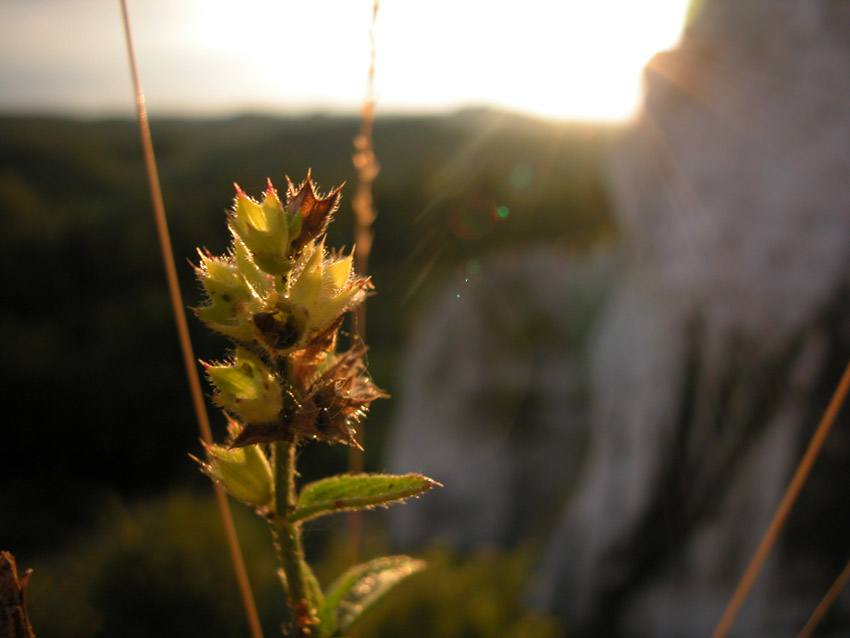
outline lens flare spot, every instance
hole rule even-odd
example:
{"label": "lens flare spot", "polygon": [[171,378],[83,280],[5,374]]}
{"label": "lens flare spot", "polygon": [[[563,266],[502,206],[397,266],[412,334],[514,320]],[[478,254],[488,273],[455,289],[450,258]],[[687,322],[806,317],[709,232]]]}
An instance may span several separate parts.
{"label": "lens flare spot", "polygon": [[510,212],[508,206],[502,205],[497,208],[496,213],[498,218],[502,219],[506,219],[509,215]]}

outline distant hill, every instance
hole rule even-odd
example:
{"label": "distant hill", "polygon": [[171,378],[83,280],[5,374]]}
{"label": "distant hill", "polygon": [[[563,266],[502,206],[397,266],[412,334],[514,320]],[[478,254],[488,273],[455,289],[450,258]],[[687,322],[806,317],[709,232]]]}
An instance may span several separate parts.
{"label": "distant hill", "polygon": [[[78,121],[39,117],[0,117],[0,202],[6,356],[2,374],[4,394],[15,401],[23,418],[4,425],[4,437],[15,453],[0,465],[0,508],[27,500],[18,489],[45,490],[57,499],[55,478],[64,486],[107,484],[130,492],[156,490],[176,480],[193,480],[196,472],[186,454],[199,448],[167,297],[135,121]],[[368,302],[371,369],[379,385],[393,391],[396,356],[417,309],[444,280],[493,253],[543,241],[579,247],[613,231],[600,176],[600,158],[614,129],[599,126],[554,124],[492,111],[463,111],[449,117],[379,117],[375,127],[375,150],[382,168],[374,187],[379,216],[370,267],[378,294]],[[223,120],[153,120],[152,131],[185,301],[196,305],[200,298],[190,265],[198,245],[221,253],[227,241],[223,211],[232,203],[234,181],[248,193],[259,195],[268,176],[282,190],[286,173],[297,183],[311,166],[314,178],[325,190],[345,181],[344,200],[329,239],[339,246],[352,244],[350,200],[356,179],[351,163],[352,141],[360,125],[356,118],[315,117],[291,119],[246,116]],[[197,356],[210,359],[221,358],[225,344],[192,321]],[[367,427],[377,443],[370,448],[371,462],[376,462],[386,408],[377,404]]]}

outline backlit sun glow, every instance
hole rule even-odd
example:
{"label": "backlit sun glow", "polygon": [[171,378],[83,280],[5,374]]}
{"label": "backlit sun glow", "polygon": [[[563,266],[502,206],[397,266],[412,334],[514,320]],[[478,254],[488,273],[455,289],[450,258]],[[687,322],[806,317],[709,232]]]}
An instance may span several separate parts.
{"label": "backlit sun glow", "polygon": [[[640,70],[654,53],[674,45],[682,29],[688,0],[612,0],[578,1],[524,0],[520,3],[486,3],[469,0],[432,0],[427,3],[381,0],[376,29],[376,87],[379,112],[443,112],[469,106],[504,108],[559,119],[620,119],[630,114],[639,100]],[[372,0],[314,0],[305,4],[267,0],[130,0],[130,13],[149,106],[153,114],[202,115],[250,111],[271,113],[356,112],[363,97],[369,57],[369,30]],[[43,108],[50,104],[95,114],[123,109],[128,103],[128,81],[118,81],[127,70],[117,3],[9,1],[0,32],[0,109]],[[62,38],[35,38],[26,25],[37,25],[39,33],[63,32]],[[69,23],[96,25],[99,37],[92,37],[92,31],[64,28]],[[46,78],[34,105],[27,103],[41,74]]]}
{"label": "backlit sun glow", "polygon": [[[401,102],[408,94],[419,103],[437,102],[459,96],[470,102],[487,103],[556,118],[618,119],[627,116],[637,104],[640,93],[640,74],[643,66],[655,52],[674,46],[682,29],[688,0],[646,0],[642,3],[619,0],[576,1],[524,0],[505,9],[481,9],[503,6],[496,3],[443,3],[425,16],[409,8],[409,3],[387,3],[385,18],[404,25],[403,29],[382,24],[379,52],[385,53],[380,86],[383,100]],[[405,52],[397,58],[390,53],[397,48]]]}

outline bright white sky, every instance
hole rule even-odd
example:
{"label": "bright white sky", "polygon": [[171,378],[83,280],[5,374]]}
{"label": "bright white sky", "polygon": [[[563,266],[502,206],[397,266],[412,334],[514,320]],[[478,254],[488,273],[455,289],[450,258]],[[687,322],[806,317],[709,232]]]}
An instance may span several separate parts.
{"label": "bright white sky", "polygon": [[[379,113],[446,111],[466,106],[502,107],[558,119],[615,119],[627,116],[638,101],[640,69],[653,53],[674,45],[681,30],[688,0],[525,0],[508,3],[465,0],[381,0],[376,29],[376,90]],[[372,0],[129,0],[131,22],[150,114],[212,115],[244,111],[271,113],[310,112],[351,113],[360,108],[366,81]],[[91,115],[133,114],[133,100],[118,0],[4,0],[0,5],[0,111],[46,112]]]}

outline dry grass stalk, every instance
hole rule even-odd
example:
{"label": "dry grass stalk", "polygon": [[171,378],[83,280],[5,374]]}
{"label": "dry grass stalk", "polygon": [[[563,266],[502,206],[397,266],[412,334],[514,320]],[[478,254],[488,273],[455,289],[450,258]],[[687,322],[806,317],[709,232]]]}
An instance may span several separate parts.
{"label": "dry grass stalk", "polygon": [[808,638],[811,636],[841,592],[850,580],[850,562],[848,562],[818,605],[813,613],[799,634],[797,638]]}
{"label": "dry grass stalk", "polygon": [[[183,359],[189,383],[198,426],[205,444],[212,445],[212,435],[190,338],[179,286],[151,137],[143,91],[138,71],[132,39],[126,0],[121,0],[122,13],[129,60],[135,93],[141,140],[161,252],[166,273],[173,313],[176,322]],[[252,637],[262,638],[262,630],[226,494],[219,484],[213,483],[226,534],[230,556],[234,567]]]}
{"label": "dry grass stalk", "polygon": [[801,490],[804,485],[850,389],[850,363],[848,363],[836,389],[818,425],[806,451],[756,551],[738,585],[718,625],[713,634],[713,638],[725,638],[738,614],[780,533]]}
{"label": "dry grass stalk", "polygon": [[[355,270],[360,276],[368,275],[368,262],[374,235],[372,226],[377,215],[374,205],[372,184],[380,169],[374,153],[372,132],[374,123],[375,101],[374,81],[375,71],[375,25],[379,7],[379,0],[374,0],[369,34],[370,46],[370,64],[368,70],[366,92],[362,108],[361,130],[354,140],[355,152],[352,159],[357,173],[357,182],[356,191],[351,203],[355,216],[354,235],[354,262]],[[355,562],[359,558],[362,535],[362,516],[360,512],[351,512],[348,517],[348,533],[350,541],[349,555]],[[364,303],[355,309],[353,330],[357,342],[362,345],[366,337],[366,312]],[[363,472],[364,466],[362,449],[350,448],[349,453],[349,471],[355,473]],[[363,445],[363,428],[357,432],[359,443]]]}

